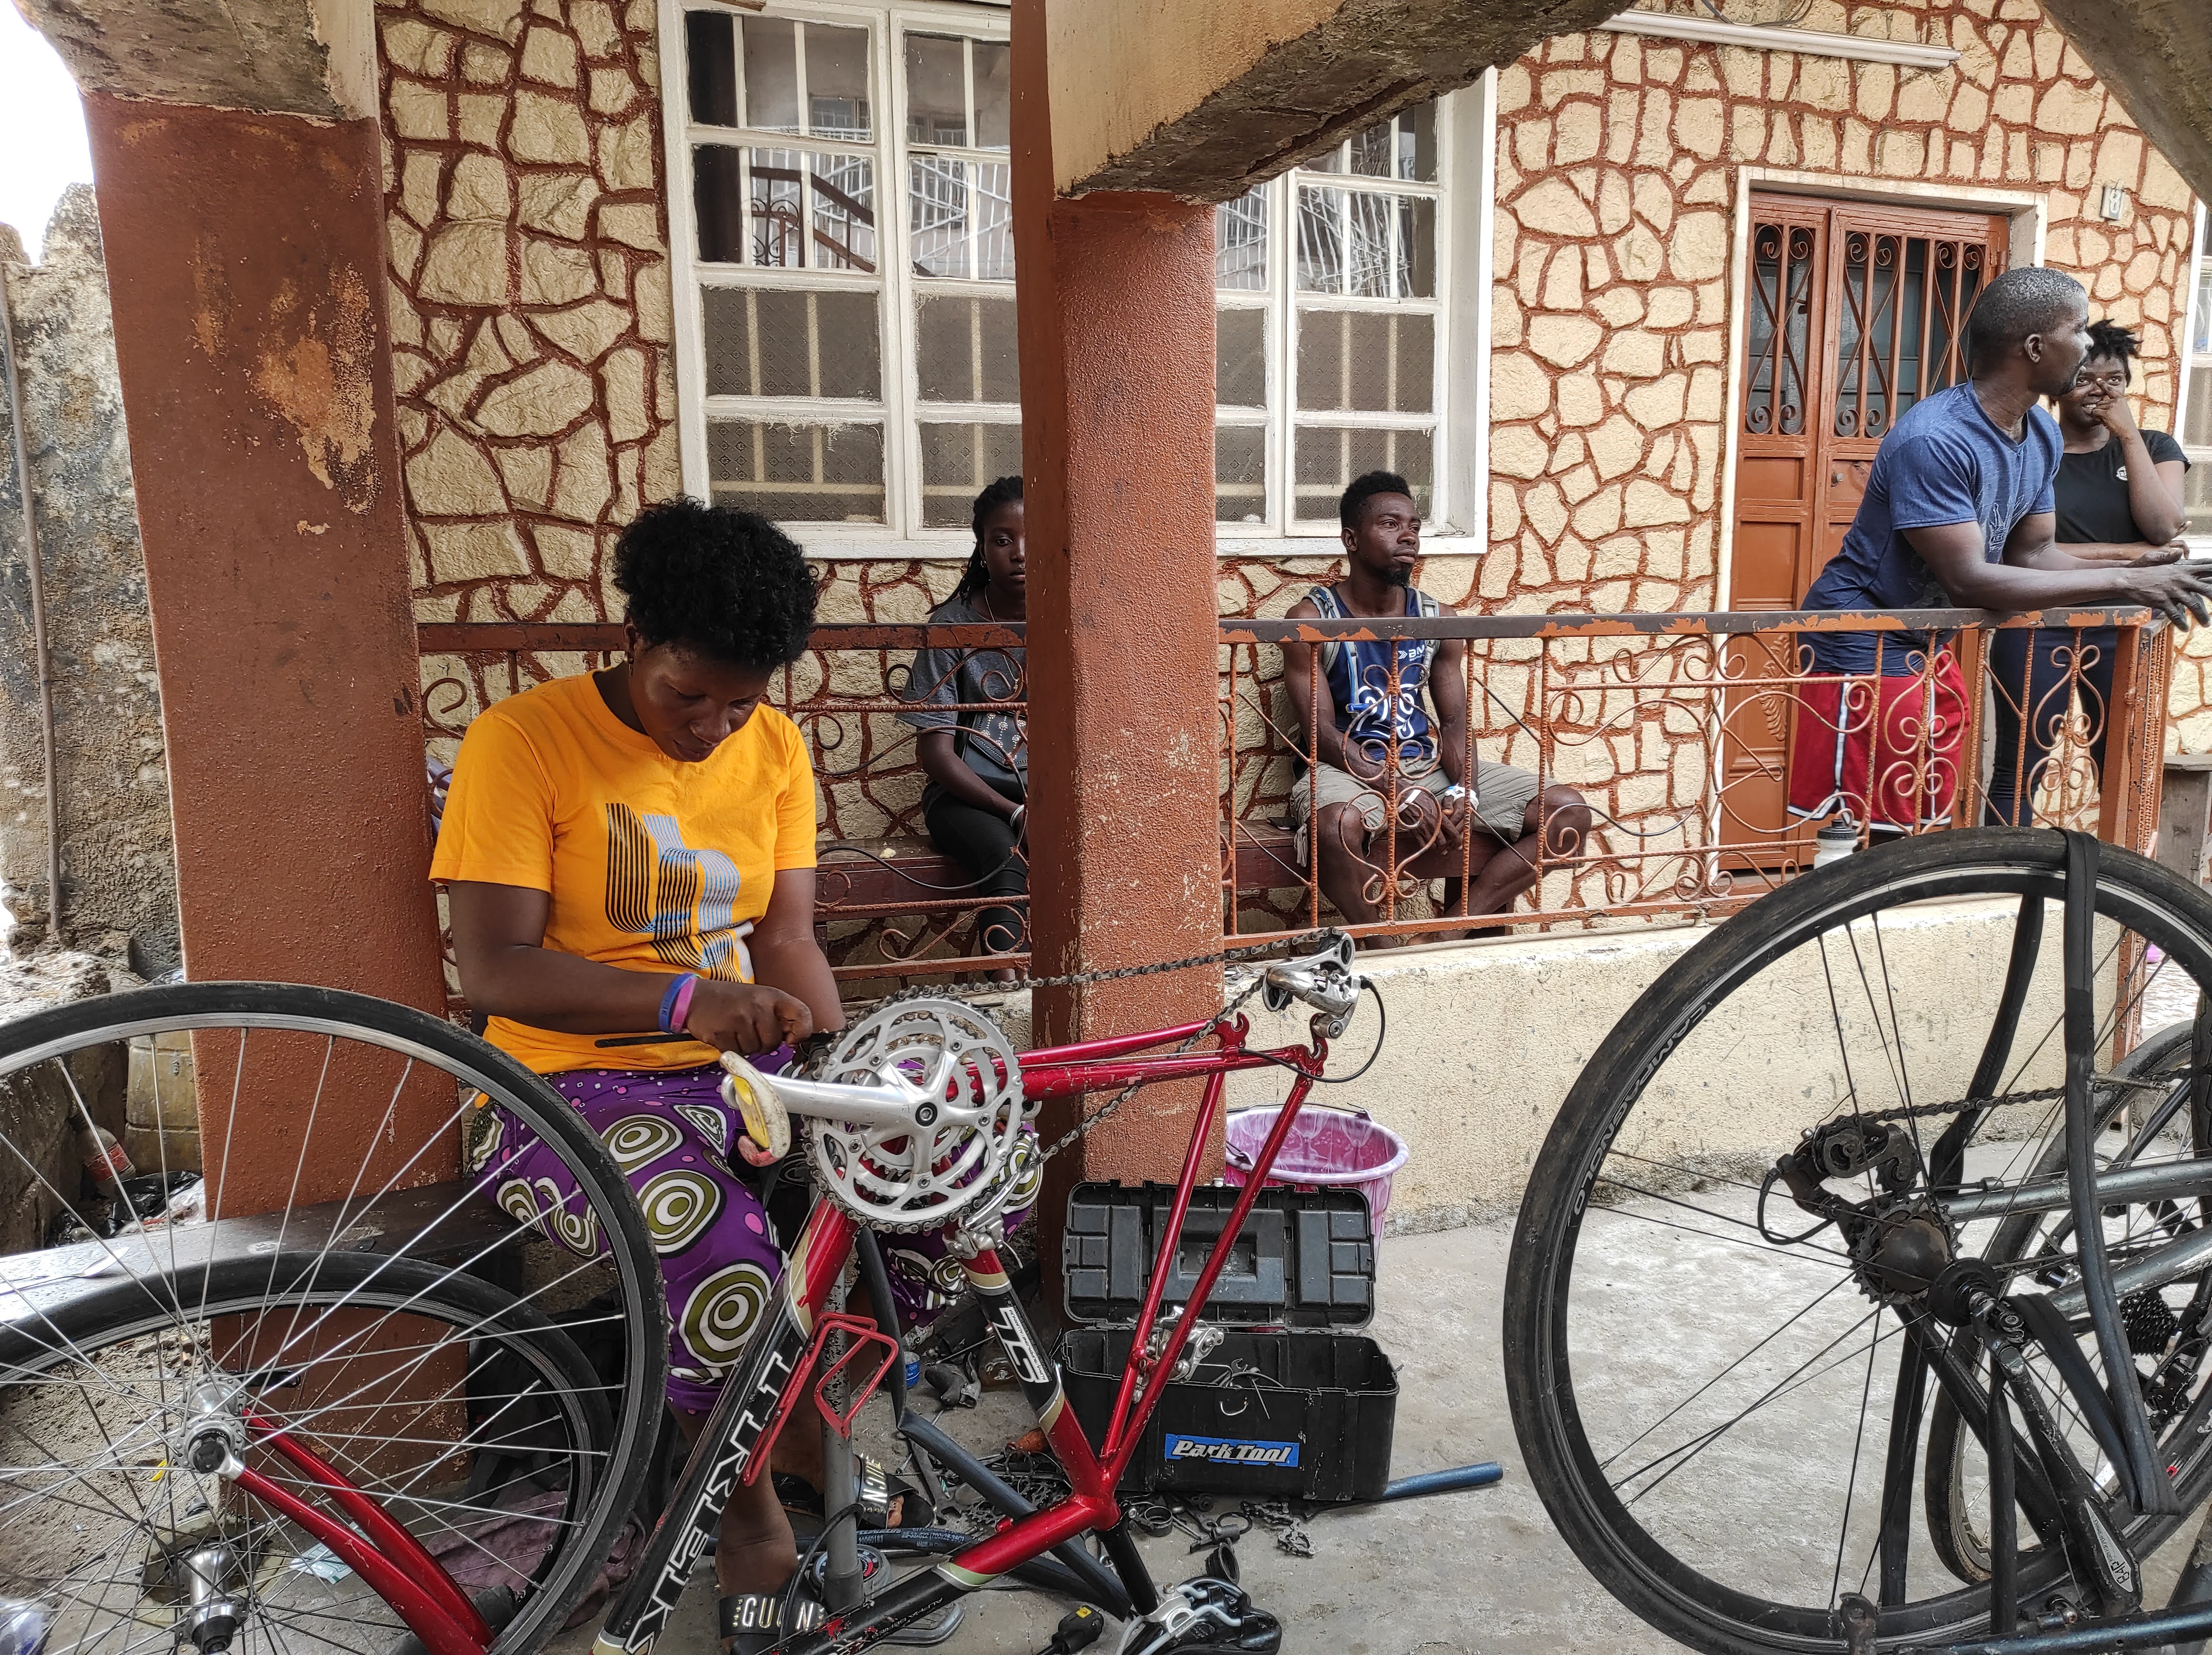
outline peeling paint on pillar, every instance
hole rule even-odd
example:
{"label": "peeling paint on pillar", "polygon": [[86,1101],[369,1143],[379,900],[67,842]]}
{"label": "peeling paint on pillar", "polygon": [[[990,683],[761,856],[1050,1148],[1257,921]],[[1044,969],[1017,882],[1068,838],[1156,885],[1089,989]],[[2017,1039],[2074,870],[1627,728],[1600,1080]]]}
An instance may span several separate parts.
{"label": "peeling paint on pillar", "polygon": [[[90,95],[87,99],[167,733],[184,946],[190,976],[304,981],[352,988],[432,1009],[442,1007],[438,939],[426,872],[429,851],[416,655],[382,297],[384,242],[378,126],[372,119],[333,124]],[[270,1153],[242,1158],[235,1179],[279,1164],[294,1098],[258,1100],[241,1121]]]}

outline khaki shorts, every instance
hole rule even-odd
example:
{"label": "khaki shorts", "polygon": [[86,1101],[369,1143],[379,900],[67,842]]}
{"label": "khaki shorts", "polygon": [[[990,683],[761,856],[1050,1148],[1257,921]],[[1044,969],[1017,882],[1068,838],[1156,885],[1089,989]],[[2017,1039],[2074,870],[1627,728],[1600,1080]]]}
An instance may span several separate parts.
{"label": "khaki shorts", "polygon": [[[1474,815],[1477,824],[1494,837],[1509,844],[1525,834],[1527,809],[1538,795],[1538,777],[1516,767],[1477,759],[1474,780]],[[1382,783],[1363,782],[1340,769],[1324,764],[1316,767],[1318,779],[1311,783],[1303,779],[1294,785],[1290,799],[1294,821],[1303,828],[1310,805],[1355,804],[1370,834],[1382,829],[1387,808]],[[1450,784],[1440,766],[1419,776],[1401,778],[1400,788],[1441,796]]]}

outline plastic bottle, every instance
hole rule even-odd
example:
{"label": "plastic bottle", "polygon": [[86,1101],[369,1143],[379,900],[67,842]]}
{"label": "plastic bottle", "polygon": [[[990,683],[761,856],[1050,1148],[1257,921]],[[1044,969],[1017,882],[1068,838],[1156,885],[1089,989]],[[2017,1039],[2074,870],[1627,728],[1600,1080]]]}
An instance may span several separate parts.
{"label": "plastic bottle", "polygon": [[1815,852],[1813,866],[1818,869],[1848,857],[1859,848],[1856,828],[1846,821],[1838,821],[1819,830],[1815,837]]}
{"label": "plastic bottle", "polygon": [[112,1197],[116,1193],[121,1179],[133,1175],[137,1169],[127,1151],[112,1133],[94,1123],[80,1126],[76,1133],[76,1149],[85,1169],[100,1194]]}

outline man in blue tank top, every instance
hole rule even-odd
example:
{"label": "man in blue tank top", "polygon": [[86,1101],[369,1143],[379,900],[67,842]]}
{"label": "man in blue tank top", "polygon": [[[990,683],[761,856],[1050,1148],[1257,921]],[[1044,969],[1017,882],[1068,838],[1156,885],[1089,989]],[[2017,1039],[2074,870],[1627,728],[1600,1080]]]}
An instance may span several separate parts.
{"label": "man in blue tank top", "polygon": [[[2070,390],[2088,347],[2087,296],[2073,277],[2042,267],[2027,267],[2002,273],[1983,289],[1966,323],[1970,379],[1917,402],[1883,438],[1850,530],[1805,595],[1807,610],[1965,607],[2014,612],[2069,605],[2148,604],[2182,626],[2212,616],[2212,578],[2166,547],[2128,566],[2082,561],[2056,544],[2053,488],[2063,439],[2038,400]],[[1949,637],[1917,633],[1821,632],[1805,635],[1810,672],[1824,676],[1802,685],[1790,776],[1790,810],[1801,818],[1838,814],[1879,829],[1899,831],[1948,820],[1960,778],[1968,701]]]}
{"label": "man in blue tank top", "polygon": [[[1473,916],[1502,912],[1537,879],[1537,845],[1548,863],[1579,853],[1590,824],[1589,807],[1573,788],[1544,785],[1529,772],[1474,757],[1469,738],[1465,643],[1458,639],[1285,644],[1285,680],[1300,737],[1315,731],[1318,763],[1293,789],[1293,811],[1307,823],[1322,891],[1348,922],[1363,924],[1380,918],[1383,889],[1399,876],[1444,881],[1444,912]],[[1294,620],[1450,615],[1455,611],[1412,585],[1420,554],[1421,520],[1405,478],[1377,470],[1354,480],[1340,500],[1340,518],[1348,568],[1342,583],[1316,587],[1289,613]],[[1324,705],[1315,717],[1316,652]]]}

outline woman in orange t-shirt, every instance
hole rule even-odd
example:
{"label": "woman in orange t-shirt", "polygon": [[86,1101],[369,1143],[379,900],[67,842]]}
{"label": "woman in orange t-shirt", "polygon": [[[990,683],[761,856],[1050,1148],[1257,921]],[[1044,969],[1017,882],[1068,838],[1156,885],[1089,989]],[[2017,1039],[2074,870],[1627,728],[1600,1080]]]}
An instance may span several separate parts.
{"label": "woman in orange t-shirt", "polygon": [[[720,1094],[719,1051],[735,1050],[780,1068],[787,1045],[844,1025],[836,981],[813,934],[817,811],[805,743],[788,718],[762,703],[774,672],[804,652],[813,621],[815,587],[799,547],[759,516],[678,499],[649,508],[623,534],[614,581],[627,599],[628,660],[592,675],[550,682],[489,707],[472,722],[458,757],[431,873],[447,886],[460,984],[494,1043],[548,1079],[603,1136],[640,1198],[659,1262],[671,1319],[671,1402],[694,1435],[770,1297],[782,1260],[760,1197],[731,1159],[757,1167],[766,1160]],[[726,1631],[774,1624],[758,1595],[780,1593],[798,1565],[791,1530],[769,1478],[733,1490],[717,1549]],[[505,1117],[475,1170],[490,1193],[528,1220],[543,1206],[533,1182],[558,1173],[557,1162]],[[788,1430],[778,1443],[777,1464],[819,1476],[817,1432]],[[568,1233],[554,1214],[558,1239],[587,1258],[602,1250],[597,1234]],[[775,1634],[747,1630],[728,1640],[738,1655],[774,1643]],[[889,1489],[871,1465],[864,1479],[884,1496],[866,1526],[886,1520]],[[659,1029],[666,1041],[602,1045],[601,1039]]]}

